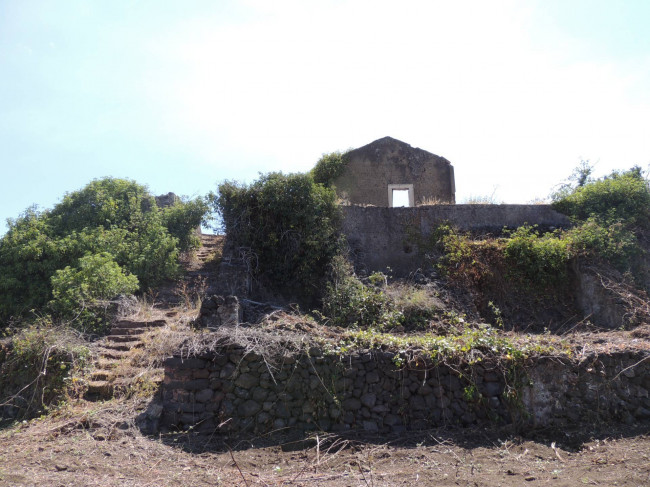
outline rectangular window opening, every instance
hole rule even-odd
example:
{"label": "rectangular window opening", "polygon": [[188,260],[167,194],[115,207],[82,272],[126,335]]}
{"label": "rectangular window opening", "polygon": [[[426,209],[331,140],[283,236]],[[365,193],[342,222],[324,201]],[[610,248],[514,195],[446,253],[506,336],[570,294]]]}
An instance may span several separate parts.
{"label": "rectangular window opening", "polygon": [[410,207],[409,189],[392,189],[392,207]]}

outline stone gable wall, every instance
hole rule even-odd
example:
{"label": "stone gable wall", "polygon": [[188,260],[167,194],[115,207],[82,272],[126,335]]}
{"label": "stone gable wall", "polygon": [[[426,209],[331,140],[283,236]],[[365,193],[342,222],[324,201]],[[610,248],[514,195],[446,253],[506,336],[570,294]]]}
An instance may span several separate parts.
{"label": "stone gable wall", "polygon": [[442,202],[455,203],[455,188],[453,166],[445,159],[387,136],[358,149],[353,150],[346,154],[347,163],[343,174],[333,182],[338,194],[346,199],[352,204],[367,204],[384,207],[388,207],[388,184],[413,184],[414,198],[416,204],[421,202],[424,198],[435,198]]}

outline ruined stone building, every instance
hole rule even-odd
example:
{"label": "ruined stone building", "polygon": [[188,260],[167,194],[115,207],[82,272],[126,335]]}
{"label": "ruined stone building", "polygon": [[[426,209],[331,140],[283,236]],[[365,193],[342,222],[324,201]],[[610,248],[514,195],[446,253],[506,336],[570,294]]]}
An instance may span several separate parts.
{"label": "ruined stone building", "polygon": [[338,195],[355,205],[372,205],[380,207],[407,206],[413,207],[425,201],[432,203],[455,203],[455,184],[453,167],[448,160],[390,137],[385,137],[347,153],[346,169],[334,182]]}

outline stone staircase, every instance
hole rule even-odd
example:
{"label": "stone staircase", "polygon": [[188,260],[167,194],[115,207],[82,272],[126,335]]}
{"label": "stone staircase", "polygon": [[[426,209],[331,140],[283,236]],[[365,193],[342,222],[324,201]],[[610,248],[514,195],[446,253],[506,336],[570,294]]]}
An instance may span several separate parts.
{"label": "stone staircase", "polygon": [[[167,324],[167,319],[126,319],[114,323],[109,334],[97,342],[97,357],[94,370],[90,376],[85,397],[89,400],[109,399],[115,395],[127,393],[140,371],[130,366],[124,367],[132,350],[145,347],[142,337],[148,331]],[[179,281],[166,283],[158,291],[155,302],[155,308],[169,311],[163,315],[173,320],[175,313],[168,310],[183,302],[182,292],[197,293],[209,289],[211,281],[216,279],[215,271],[218,263],[216,256],[220,253],[223,246],[223,236],[202,234],[201,239],[201,247],[197,249],[193,258],[183,263],[184,271],[183,276]]]}
{"label": "stone staircase", "polygon": [[202,234],[200,238],[201,240],[201,247],[197,250],[196,254],[197,262],[204,264],[213,257],[216,253],[221,251],[223,245],[223,241],[224,237],[219,235]]}
{"label": "stone staircase", "polygon": [[217,285],[217,270],[224,241],[224,236],[203,234],[200,237],[201,245],[196,251],[192,258],[182,262],[184,272],[181,278],[177,281],[165,283],[157,289],[156,300],[158,308],[169,309],[183,303],[184,299],[183,295],[210,294],[210,291]]}
{"label": "stone staircase", "polygon": [[91,374],[86,394],[86,398],[90,400],[107,399],[120,392],[124,393],[128,390],[132,377],[126,377],[119,374],[116,370],[122,361],[126,359],[132,349],[145,347],[141,338],[143,334],[152,329],[166,325],[166,319],[140,321],[128,320],[119,321],[114,324],[109,335],[103,338],[98,345],[98,358],[95,363],[96,368]]}
{"label": "stone staircase", "polygon": [[195,259],[186,266],[185,272],[183,280],[189,289],[196,291],[202,288],[207,292],[214,287],[217,277],[216,272],[219,261],[216,255],[221,255],[224,243],[224,237],[219,235],[213,235],[201,234],[201,246],[196,252]]}

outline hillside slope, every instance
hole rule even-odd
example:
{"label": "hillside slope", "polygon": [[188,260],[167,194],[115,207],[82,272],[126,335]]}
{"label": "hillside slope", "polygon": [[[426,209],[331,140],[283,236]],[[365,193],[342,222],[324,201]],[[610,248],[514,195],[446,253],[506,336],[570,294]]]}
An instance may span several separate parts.
{"label": "hillside slope", "polygon": [[[161,361],[177,351],[182,344],[198,334],[188,326],[198,313],[198,303],[206,281],[217,279],[214,255],[221,242],[219,238],[203,236],[205,245],[196,258],[185,260],[185,277],[134,305],[129,315],[118,320],[108,336],[92,345],[97,361],[86,397],[68,401],[39,419],[7,425],[0,431],[0,486],[57,485],[93,486],[202,485],[209,486],[333,486],[506,485],[609,485],[630,486],[646,485],[650,479],[650,423],[582,425],[560,431],[516,432],[506,425],[487,429],[450,427],[381,437],[353,432],[336,434],[317,432],[302,440],[272,441],[263,437],[227,437],[220,434],[198,435],[191,431],[144,435],[140,427],[150,426],[160,412],[157,406],[158,387],[162,378]],[[614,350],[650,350],[650,327],[641,324],[632,330],[601,331],[584,323],[555,338],[577,353],[608,353]],[[347,331],[318,323],[294,313],[275,313],[258,326],[272,334],[296,333],[336,340]],[[446,292],[442,281],[421,284],[441,309],[438,324],[443,333],[452,313],[472,315],[462,297]],[[514,340],[528,340],[525,333],[503,332]]]}

